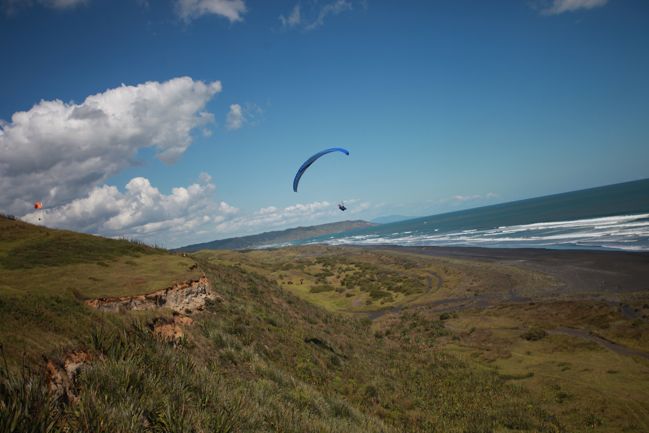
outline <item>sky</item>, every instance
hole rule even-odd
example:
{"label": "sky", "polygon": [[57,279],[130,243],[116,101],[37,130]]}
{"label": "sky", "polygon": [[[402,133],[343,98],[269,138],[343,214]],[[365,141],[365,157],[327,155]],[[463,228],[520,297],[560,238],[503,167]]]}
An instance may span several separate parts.
{"label": "sky", "polygon": [[[385,0],[0,0],[0,211],[34,223],[114,237],[126,237],[170,247],[290,227],[391,215],[421,216],[649,177],[649,3],[645,0],[462,0],[401,2]],[[298,194],[292,191],[293,176],[302,162],[318,150],[344,146],[351,155],[329,154],[314,164],[302,178]],[[343,214],[336,207],[341,200],[349,207]],[[34,211],[34,201],[43,201],[42,209]]]}

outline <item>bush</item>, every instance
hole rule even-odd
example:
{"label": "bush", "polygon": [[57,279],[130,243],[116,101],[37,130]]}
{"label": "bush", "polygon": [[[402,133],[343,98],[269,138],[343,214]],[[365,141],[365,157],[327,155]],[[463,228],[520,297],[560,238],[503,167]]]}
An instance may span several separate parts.
{"label": "bush", "polygon": [[314,286],[310,289],[311,294],[312,293],[320,293],[324,292],[333,291],[334,287],[331,286],[326,284],[322,284]]}
{"label": "bush", "polygon": [[531,328],[526,332],[520,335],[522,336],[520,337],[528,341],[537,341],[543,339],[547,335],[546,331],[540,328]]}

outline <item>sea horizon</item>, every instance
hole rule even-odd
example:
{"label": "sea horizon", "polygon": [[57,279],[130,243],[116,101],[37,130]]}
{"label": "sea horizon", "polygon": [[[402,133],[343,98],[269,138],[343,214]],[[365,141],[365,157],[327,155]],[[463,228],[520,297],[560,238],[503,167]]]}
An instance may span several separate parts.
{"label": "sea horizon", "polygon": [[312,244],[349,245],[451,246],[503,248],[532,248],[649,251],[649,178],[627,182],[544,196],[422,217],[298,241],[264,246],[271,247]]}

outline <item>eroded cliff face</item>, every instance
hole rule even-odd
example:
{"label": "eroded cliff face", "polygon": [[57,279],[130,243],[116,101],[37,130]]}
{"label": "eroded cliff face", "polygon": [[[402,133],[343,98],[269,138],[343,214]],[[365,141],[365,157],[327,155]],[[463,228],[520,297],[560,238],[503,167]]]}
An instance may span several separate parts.
{"label": "eroded cliff face", "polygon": [[148,310],[160,308],[168,308],[176,312],[188,314],[196,310],[201,311],[208,300],[221,300],[220,296],[212,293],[209,280],[204,276],[196,280],[192,280],[175,284],[171,287],[145,295],[118,297],[107,297],[94,299],[85,301],[87,305],[98,310],[116,312],[122,310]]}

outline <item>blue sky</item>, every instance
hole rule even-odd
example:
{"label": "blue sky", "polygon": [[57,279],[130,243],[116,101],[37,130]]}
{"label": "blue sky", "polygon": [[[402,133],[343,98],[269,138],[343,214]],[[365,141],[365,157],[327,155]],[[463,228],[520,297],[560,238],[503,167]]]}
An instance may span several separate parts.
{"label": "blue sky", "polygon": [[[3,65],[0,69],[0,186],[5,192],[0,199],[0,211],[22,216],[28,221],[113,236],[127,236],[171,246],[300,225],[394,214],[417,216],[649,177],[649,3],[643,0],[437,1],[308,0],[304,1],[197,0],[148,1],[142,0],[0,0],[0,47]],[[326,155],[304,175],[298,194],[291,190],[292,177],[303,160],[323,147],[345,146],[352,155]],[[36,214],[31,207],[34,200],[43,200],[46,209]],[[334,205],[344,199],[350,210],[342,215]]]}

